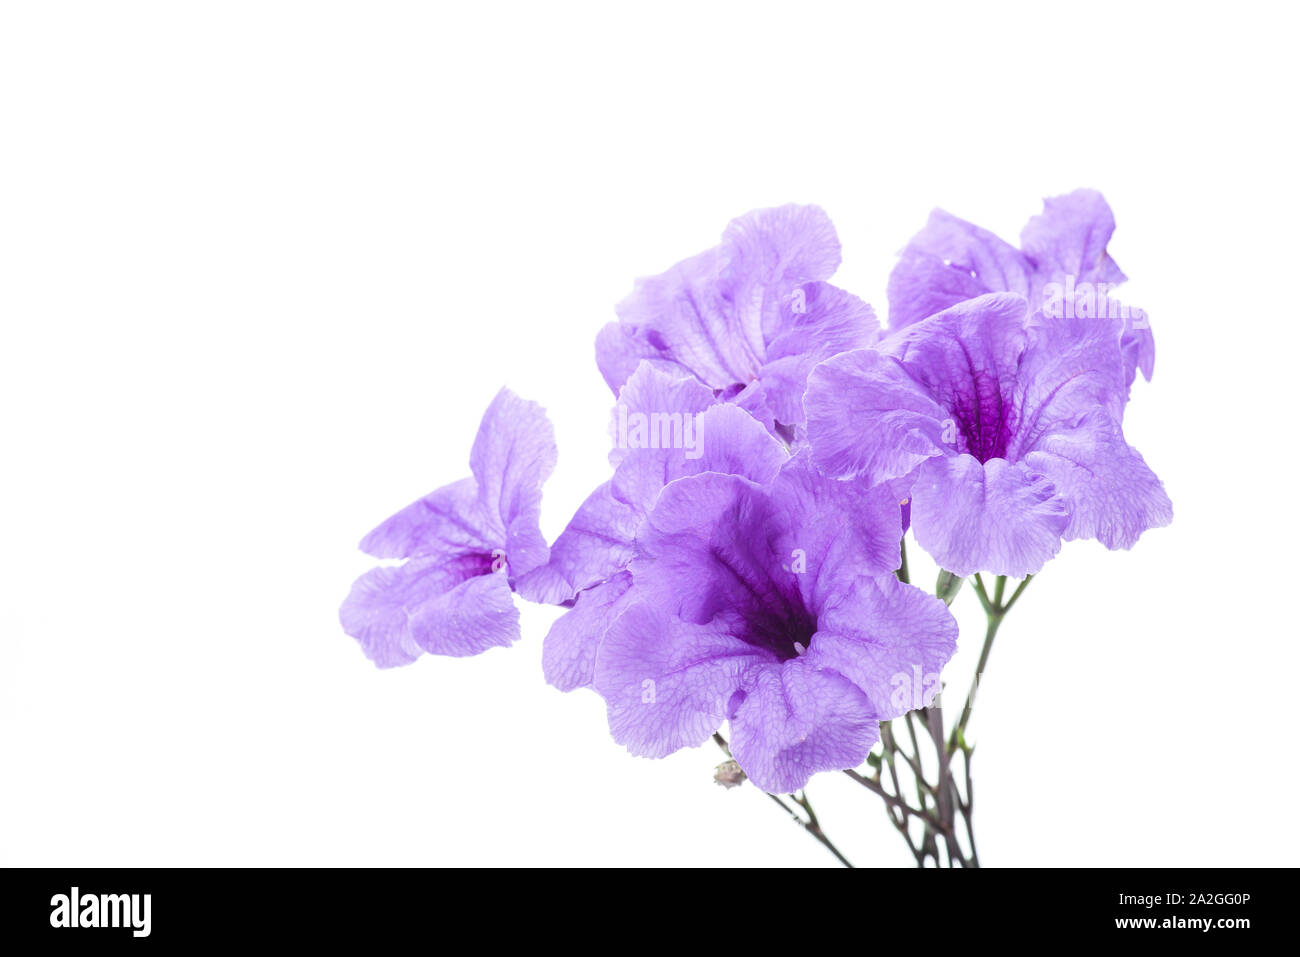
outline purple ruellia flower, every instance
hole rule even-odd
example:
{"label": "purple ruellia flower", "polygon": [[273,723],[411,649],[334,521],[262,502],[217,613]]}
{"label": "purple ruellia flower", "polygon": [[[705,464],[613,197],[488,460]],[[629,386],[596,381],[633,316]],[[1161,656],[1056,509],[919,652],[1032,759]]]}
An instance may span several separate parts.
{"label": "purple ruellia flower", "polygon": [[621,388],[612,419],[614,475],[589,496],[551,548],[550,561],[522,578],[517,589],[523,597],[540,602],[567,603],[576,597],[573,607],[556,621],[543,644],[543,668],[547,681],[564,691],[590,685],[597,647],[611,621],[623,607],[630,580],[626,569],[635,552],[635,534],[666,484],[676,479],[704,472],[734,473],[760,482],[772,479],[788,454],[754,417],[733,405],[717,404],[711,391],[696,380],[668,373],[645,362]]}
{"label": "purple ruellia flower", "polygon": [[1044,212],[1030,219],[1021,234],[1021,249],[1017,249],[989,232],[940,210],[934,209],[926,226],[910,240],[889,278],[890,328],[901,329],[967,299],[991,292],[1009,291],[1026,298],[1031,311],[1044,311],[1048,316],[1085,318],[1102,317],[1123,319],[1122,347],[1126,386],[1132,383],[1138,368],[1149,382],[1154,366],[1154,341],[1145,312],[1123,305],[1109,293],[1127,278],[1105,250],[1115,227],[1113,213],[1099,192],[1083,189],[1044,201]]}
{"label": "purple ruellia flower", "polygon": [[769,792],[789,792],[803,786],[814,772],[857,767],[879,737],[879,722],[928,703],[937,689],[937,675],[954,651],[957,626],[942,601],[896,579],[901,529],[899,503],[886,489],[825,478],[801,455],[789,461],[766,486],[739,476],[705,472],[665,486],[638,533],[623,610],[607,630],[596,657],[594,687],[606,700],[612,735],[636,754],[655,758],[702,742],[729,720],[732,755],[756,785]]}
{"label": "purple ruellia flower", "polygon": [[556,451],[552,427],[542,408],[502,388],[484,414],[470,457],[471,477],[443,487],[395,514],[363,539],[360,549],[379,559],[406,559],[402,564],[377,567],[359,578],[339,611],[344,630],[358,640],[365,654],[382,668],[410,663],[423,652],[455,656],[475,655],[493,646],[508,645],[519,637],[518,613],[513,602],[510,583],[547,562],[548,549],[539,527],[541,487],[555,466]]}
{"label": "purple ruellia flower", "polygon": [[619,321],[605,326],[596,339],[597,362],[608,384],[617,392],[643,360],[676,375],[690,374],[721,398],[741,405],[783,437],[793,439],[804,421],[801,400],[808,373],[815,363],[836,353],[873,344],[881,334],[873,309],[856,297],[824,282],[840,264],[840,244],[826,212],[815,206],[789,205],[754,211],[731,222],[720,245],[675,265],[662,275],[638,280],[631,295],[618,306]]}
{"label": "purple ruellia flower", "polygon": [[1000,292],[970,300],[908,326],[873,349],[845,353],[819,365],[811,374],[805,399],[813,460],[831,476],[860,478],[910,496],[911,524],[917,540],[943,567],[961,576],[981,571],[1018,577],[1038,571],[1059,549],[1062,539],[1096,538],[1109,548],[1130,548],[1144,530],[1170,523],[1173,509],[1159,480],[1124,439],[1121,422],[1128,382],[1119,345],[1121,319],[1029,316],[1022,297]]}

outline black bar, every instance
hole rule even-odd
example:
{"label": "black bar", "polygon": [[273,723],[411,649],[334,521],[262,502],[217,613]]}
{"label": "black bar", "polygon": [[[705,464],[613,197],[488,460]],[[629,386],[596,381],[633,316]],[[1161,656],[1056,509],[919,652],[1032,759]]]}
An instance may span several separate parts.
{"label": "black bar", "polygon": [[[1294,870],[1110,869],[1081,870],[879,871],[865,878],[849,872],[648,871],[631,867],[625,870],[500,873],[496,871],[313,869],[13,869],[1,871],[0,942],[22,941],[139,947],[171,944],[328,943],[425,940],[430,948],[452,946],[459,932],[489,936],[493,950],[517,933],[539,946],[589,946],[595,929],[625,927],[628,942],[683,933],[686,926],[704,919],[730,947],[768,946],[766,926],[778,934],[784,922],[810,949],[843,940],[868,940],[882,924],[916,932],[916,946],[942,949],[949,940],[1039,942],[1130,939],[1143,944],[1170,942],[1179,948],[1199,940],[1227,947],[1276,937],[1294,923]],[[64,926],[74,886],[83,914],[118,927]],[[144,894],[149,898],[147,937],[142,931]]]}

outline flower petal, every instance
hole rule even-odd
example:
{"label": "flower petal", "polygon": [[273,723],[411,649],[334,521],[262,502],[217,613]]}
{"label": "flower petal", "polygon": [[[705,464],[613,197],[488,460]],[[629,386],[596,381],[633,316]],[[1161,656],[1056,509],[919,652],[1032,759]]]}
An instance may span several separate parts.
{"label": "flower petal", "polygon": [[615,740],[635,754],[648,757],[662,757],[681,748],[701,745],[725,721],[727,704],[737,689],[740,675],[755,658],[755,650],[718,623],[691,625],[648,603],[637,603],[626,609],[610,627],[600,645],[595,668],[594,686],[606,701],[611,732]]}
{"label": "flower petal", "polygon": [[833,224],[823,209],[814,205],[788,204],[780,207],[757,210],[732,221],[724,234],[723,244],[730,252],[727,275],[733,301],[739,305],[752,304],[761,298],[758,310],[762,320],[763,339],[769,340],[775,336],[781,307],[795,287],[805,283],[828,279],[840,267],[841,247]]}
{"label": "flower petal", "polygon": [[[731,405],[716,405],[693,417],[689,421],[677,420],[682,427],[675,432],[691,437],[689,443],[658,442],[667,447],[630,449],[616,470],[612,483],[614,496],[629,503],[643,516],[653,507],[663,487],[677,479],[706,472],[740,475],[761,483],[771,479],[788,457],[783,448],[756,419],[743,410]],[[661,429],[651,420],[651,431],[674,432],[671,421]]]}
{"label": "flower petal", "polygon": [[1051,481],[1068,507],[1069,523],[1064,533],[1065,539],[1096,538],[1109,549],[1130,548],[1146,529],[1168,525],[1172,520],[1172,505],[1160,481],[1138,453],[1126,443],[1121,428],[1099,408],[1085,416],[1075,428],[1054,431],[1042,437],[1033,451],[1025,456],[1026,465],[1041,472]]}
{"label": "flower petal", "polygon": [[596,338],[595,349],[597,365],[608,386],[617,394],[642,363],[648,361],[655,367],[668,374],[681,374],[684,370],[677,363],[664,357],[660,349],[653,345],[645,338],[637,335],[635,328],[618,322],[611,322],[602,327]]}
{"label": "flower petal", "polygon": [[[377,567],[358,578],[339,612],[344,631],[358,640],[364,653],[382,668],[413,662],[422,651],[454,655],[474,654],[493,644],[506,644],[518,637],[517,615],[504,574],[489,574],[491,557],[479,554],[414,558],[400,565]],[[442,630],[465,631],[446,640],[438,638]]]}
{"label": "flower petal", "polygon": [[810,456],[805,452],[785,465],[767,492],[780,518],[763,530],[783,565],[790,562],[796,550],[802,559],[803,570],[796,577],[805,605],[816,614],[860,578],[892,573],[901,563],[902,513],[898,496],[888,487],[870,487],[866,482],[830,480],[813,467]]}
{"label": "flower petal", "polygon": [[943,437],[948,414],[897,360],[871,348],[842,354],[820,364],[811,371],[804,403],[808,418],[808,436],[814,463],[828,475],[839,478],[860,477],[870,486],[909,474],[925,460],[944,451]]}
{"label": "flower petal", "polygon": [[470,456],[471,469],[478,484],[479,505],[483,514],[490,517],[499,533],[509,561],[511,575],[518,577],[547,561],[547,546],[539,527],[541,487],[555,467],[556,451],[553,429],[543,409],[536,403],[521,399],[508,389],[501,389],[485,413]]}
{"label": "flower petal", "polygon": [[548,563],[534,569],[516,582],[516,590],[528,601],[557,604],[570,600],[579,592],[610,577],[626,566],[634,552],[635,533],[643,518],[643,512],[614,497],[611,482],[606,481],[589,495],[552,546]]}
{"label": "flower petal", "polygon": [[705,473],[677,481],[666,487],[637,535],[637,555],[631,566],[637,589],[646,600],[699,625],[710,621],[716,614],[779,600],[778,595],[793,590],[793,577],[784,572],[780,582],[772,574],[781,567],[764,530],[778,527],[779,515],[761,486],[737,476]]}
{"label": "flower petal", "polygon": [[1088,189],[1078,189],[1068,194],[1044,200],[1044,211],[1028,221],[1021,234],[1021,248],[1045,281],[1063,281],[1065,276],[1073,276],[1076,283],[1102,283],[1118,285],[1127,278],[1107,253],[1106,248],[1115,228],[1113,213],[1100,192]]}
{"label": "flower petal", "polygon": [[818,362],[840,353],[871,346],[880,339],[881,330],[872,307],[848,292],[824,282],[813,282],[799,287],[793,297],[782,305],[778,332],[769,342],[766,362],[759,372],[758,383],[766,405],[778,421],[787,426],[802,426],[805,421],[803,401],[809,373]]}
{"label": "flower petal", "polygon": [[890,490],[825,478],[803,457],[788,463],[768,488],[740,477],[708,473],[682,479],[667,486],[637,535],[638,553],[631,566],[637,588],[646,600],[654,601],[691,622],[705,623],[719,614],[735,614],[753,623],[780,619],[790,607],[814,617],[824,602],[859,577],[887,573],[898,567],[902,511]]}
{"label": "flower petal", "polygon": [[1053,318],[1039,312],[1031,319],[1028,330],[1029,342],[1020,367],[1015,402],[1019,411],[1015,437],[1008,448],[1008,457],[1017,461],[1045,435],[1057,429],[1073,427],[1082,415],[1094,409],[1103,409],[1116,418],[1121,417],[1128,390],[1119,342],[1122,323],[1118,318],[1072,316]]}
{"label": "flower petal", "polygon": [[768,793],[789,793],[805,786],[813,773],[857,767],[879,739],[879,723],[864,693],[848,679],[831,671],[820,671],[798,658],[781,664],[757,664],[746,671],[741,682],[744,695],[731,718],[730,752],[754,784]]}
{"label": "flower petal", "polygon": [[638,338],[654,346],[661,358],[670,359],[714,390],[751,379],[762,355],[761,315],[730,298],[731,289],[723,275],[727,262],[727,252],[715,248],[680,262],[661,275],[637,279],[632,293],[615,307],[621,323]]}
{"label": "flower petal", "polygon": [[464,551],[490,551],[505,544],[492,521],[484,519],[479,509],[477,484],[473,478],[466,478],[441,488],[408,506],[386,520],[368,534],[360,543],[361,550],[377,558],[411,558],[434,555],[448,556]]}
{"label": "flower petal", "polygon": [[1031,293],[1031,267],[1022,253],[993,234],[936,208],[931,214],[926,226],[910,241],[890,275],[887,292],[890,306],[889,324],[891,329],[901,329],[966,300],[991,292],[1011,292],[1027,298]]}
{"label": "flower petal", "polygon": [[398,566],[384,566],[371,569],[355,581],[339,612],[340,621],[344,631],[359,642],[364,654],[379,667],[391,667],[412,663],[423,652],[410,634],[405,604],[418,600],[414,597],[421,584],[430,589],[453,587],[455,583],[448,581],[440,575],[441,564],[437,560],[416,559]]}
{"label": "flower petal", "polygon": [[820,612],[817,631],[803,660],[812,667],[839,672],[857,685],[870,701],[873,714],[883,719],[898,717],[913,709],[927,706],[939,687],[939,674],[955,651],[958,625],[943,602],[919,588],[904,584],[891,574],[861,581]]}
{"label": "flower petal", "polygon": [[756,210],[730,223],[719,246],[687,259],[658,276],[638,279],[631,294],[616,308],[626,335],[643,343],[634,347],[610,333],[602,333],[597,346],[601,367],[611,385],[626,371],[633,356],[671,360],[715,391],[750,383],[765,360],[765,338],[779,322],[780,306],[798,284],[829,278],[839,263],[839,244],[828,216],[816,206],[789,206]]}
{"label": "flower petal", "polygon": [[[718,404],[698,414],[689,413],[691,442],[680,447],[626,449],[612,480],[592,493],[553,545],[548,564],[533,571],[515,583],[520,594],[529,600],[558,603],[572,599],[576,593],[608,578],[627,566],[634,552],[636,531],[666,484],[678,478],[704,472],[737,473],[762,483],[772,479],[788,455],[758,422],[736,407]],[[677,420],[679,433],[684,419],[679,415]]]}
{"label": "flower petal", "polygon": [[611,413],[609,428],[612,446],[609,458],[612,465],[617,466],[628,453],[637,434],[636,425],[652,416],[681,416],[703,412],[715,403],[713,391],[695,379],[682,374],[680,367],[673,366],[667,369],[650,362],[643,362],[619,391],[617,401]]}
{"label": "flower petal", "polygon": [[1020,363],[1027,344],[1025,301],[1018,295],[996,293],[958,304],[885,340],[880,348],[899,359],[907,371],[954,420],[958,450],[975,455],[982,460],[1002,455],[1015,427],[1015,397]]}
{"label": "flower petal", "polygon": [[507,646],[519,639],[519,616],[506,575],[502,573],[477,575],[462,582],[446,593],[422,602],[414,608],[409,608],[411,636],[423,650],[430,653],[458,657],[476,655],[492,647]]}
{"label": "flower petal", "polygon": [[544,640],[542,660],[545,681],[562,691],[569,691],[590,685],[593,679],[598,648],[608,629],[630,602],[631,575],[625,571],[578,594],[573,607],[557,618]]}
{"label": "flower petal", "polygon": [[912,493],[911,524],[918,544],[930,554],[941,567],[961,576],[983,572],[1020,578],[1039,571],[1044,563],[1059,551],[1068,520],[1066,506],[1048,479],[1019,464],[995,458],[984,464],[966,454],[934,458],[920,468]]}

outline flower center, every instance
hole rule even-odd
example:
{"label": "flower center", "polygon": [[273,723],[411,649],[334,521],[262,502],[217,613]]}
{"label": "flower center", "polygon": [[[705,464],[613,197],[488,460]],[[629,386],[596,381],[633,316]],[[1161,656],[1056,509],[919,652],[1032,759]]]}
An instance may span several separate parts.
{"label": "flower center", "polygon": [[466,551],[450,558],[445,564],[449,571],[453,573],[459,581],[504,570],[506,561],[503,551],[491,552]]}
{"label": "flower center", "polygon": [[1016,411],[1011,401],[1003,396],[995,377],[982,372],[975,377],[973,392],[968,394],[959,393],[950,397],[947,404],[956,428],[956,439],[959,450],[973,456],[983,463],[995,458],[1005,458],[1006,452],[1014,433]]}
{"label": "flower center", "polygon": [[797,582],[782,572],[773,577],[762,559],[755,563],[754,557],[739,554],[730,549],[715,546],[710,551],[717,568],[730,572],[716,596],[717,606],[733,623],[736,635],[751,646],[765,650],[781,661],[791,660],[806,651],[817,628],[817,616],[807,609]]}
{"label": "flower center", "polygon": [[786,661],[802,655],[808,648],[817,629],[817,618],[806,609],[797,593],[787,597],[784,607],[777,609],[757,609],[747,617],[748,632],[743,637],[749,644],[768,650],[780,661]]}

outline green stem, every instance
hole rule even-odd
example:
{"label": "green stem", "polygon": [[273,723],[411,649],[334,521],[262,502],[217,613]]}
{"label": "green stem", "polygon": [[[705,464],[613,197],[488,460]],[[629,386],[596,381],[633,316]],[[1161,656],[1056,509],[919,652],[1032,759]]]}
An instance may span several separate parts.
{"label": "green stem", "polygon": [[1021,582],[1005,605],[1001,607],[1004,616],[1012,607],[1033,578],[1033,575],[1027,575]]}
{"label": "green stem", "polygon": [[[807,821],[790,807],[777,795],[765,792],[766,796],[783,809],[800,827],[811,835],[837,858],[839,862],[847,868],[853,869],[854,865],[845,857],[823,831],[805,791],[798,795],[790,795],[791,799],[803,809],[807,815]],[[716,731],[711,738],[730,759],[731,754],[728,742]]]}
{"label": "green stem", "polygon": [[817,817],[808,799],[805,790],[799,795],[791,795],[792,799],[803,808],[808,817],[806,822],[800,821],[801,825],[831,852],[844,867],[854,870],[854,865],[846,858],[822,831]]}
{"label": "green stem", "polygon": [[[938,702],[916,712],[933,743],[938,761],[938,780],[933,787],[926,781],[924,791],[917,789],[924,805],[927,793],[935,802],[933,814],[937,826],[927,825],[921,852],[916,854],[919,867],[928,856],[941,866],[940,848],[945,851],[949,867],[979,867],[973,824],[973,785],[970,766],[973,749],[966,743],[965,734],[970,720],[979,683],[987,667],[993,644],[1003,619],[1027,586],[1031,576],[1026,576],[1006,601],[1006,576],[997,576],[991,595],[980,574],[974,574],[971,582],[987,615],[987,629],[973,679],[960,715],[945,743],[943,713]],[[964,797],[951,763],[957,751],[962,752],[965,789]],[[963,849],[957,838],[957,813],[965,826],[968,850]],[[938,589],[943,590],[944,578],[941,574]],[[914,743],[914,752],[919,755]]]}
{"label": "green stem", "polygon": [[[843,773],[882,798],[892,824],[901,832],[919,867],[924,867],[928,857],[941,867],[940,838],[950,867],[979,867],[972,822],[973,810],[973,786],[970,768],[972,749],[964,739],[973,709],[976,694],[1002,620],[1018,600],[1033,576],[1025,576],[1004,604],[1007,576],[997,576],[991,597],[980,574],[972,575],[972,585],[987,616],[986,635],[963,709],[945,744],[943,713],[938,703],[905,715],[912,751],[900,747],[889,722],[881,723],[882,767],[889,774],[892,792],[884,786],[879,767],[870,778],[851,769]],[[805,791],[788,797],[805,813],[806,819],[780,797],[767,792],[767,796],[847,867],[854,867],[824,833]],[[934,745],[938,762],[938,781],[933,786],[926,778],[913,718],[919,718]],[[911,805],[903,796],[896,760],[900,754],[914,777],[919,808]],[[959,749],[964,759],[965,797],[953,773],[952,758]],[[899,581],[910,583],[905,542],[900,541]],[[965,852],[958,841],[956,815],[959,811],[964,821],[969,851]],[[914,816],[925,826],[919,846],[908,827]],[[719,733],[712,735],[715,742],[730,757],[729,744]],[[956,583],[946,601],[955,595],[961,580],[949,575]],[[941,573],[938,591],[944,591],[945,576]]]}
{"label": "green stem", "polygon": [[1001,623],[1004,612],[999,611],[989,615],[984,642],[968,694],[959,719],[948,740],[948,752],[953,752],[957,747],[959,742],[964,742],[964,733],[970,718],[980,679],[987,664],[994,640]]}
{"label": "green stem", "polygon": [[993,599],[989,601],[982,581],[977,573],[975,577],[975,587],[985,606],[987,618],[986,634],[974,675],[961,715],[948,740],[948,749],[950,753],[960,745],[964,747],[964,734],[970,719],[979,683],[986,667],[994,641],[1002,621],[1032,579],[1032,575],[1022,580],[1006,604],[1002,603],[1006,582],[1006,576],[998,576]]}

